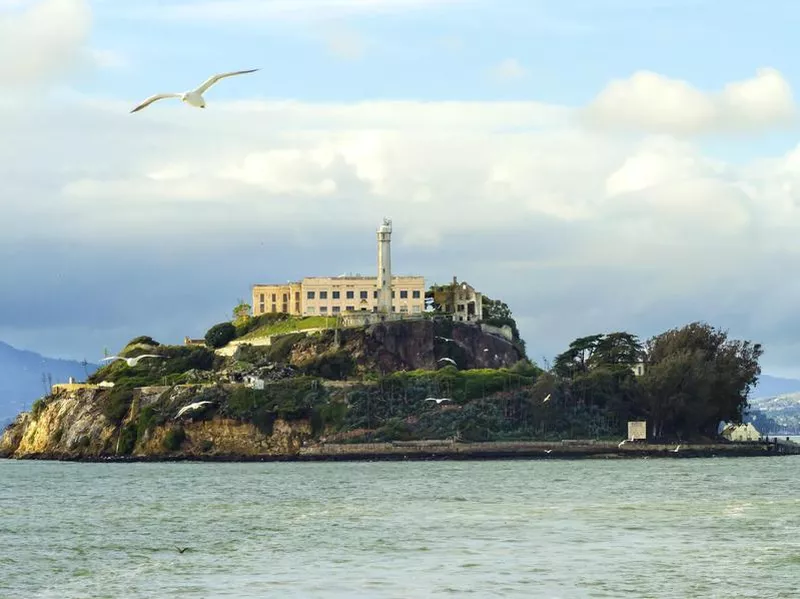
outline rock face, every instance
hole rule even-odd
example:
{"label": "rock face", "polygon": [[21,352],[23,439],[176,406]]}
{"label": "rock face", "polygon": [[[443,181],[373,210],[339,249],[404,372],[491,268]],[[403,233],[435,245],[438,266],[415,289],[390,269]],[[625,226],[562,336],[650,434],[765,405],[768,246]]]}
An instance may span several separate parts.
{"label": "rock face", "polygon": [[524,357],[516,345],[501,336],[485,333],[478,324],[454,323],[450,321],[417,320],[379,323],[362,329],[342,329],[339,333],[339,344],[337,348],[334,331],[327,331],[307,338],[295,344],[291,352],[291,363],[300,365],[330,351],[344,350],[356,361],[357,372],[371,372],[386,373],[404,370],[426,369],[431,370],[454,363],[460,370],[480,368],[499,368],[510,367]]}
{"label": "rock face", "polygon": [[[310,423],[306,420],[287,422],[279,419],[274,422],[271,433],[266,434],[250,423],[217,416],[202,419],[184,418],[177,422],[173,415],[183,405],[190,404],[201,390],[196,386],[169,388],[150,387],[138,390],[127,414],[121,422],[113,423],[103,414],[101,390],[89,389],[58,393],[51,397],[44,406],[30,413],[23,413],[6,429],[0,441],[0,457],[70,459],[136,457],[158,458],[181,457],[205,457],[291,455],[297,452],[311,433]],[[144,421],[145,408],[156,406],[170,413],[168,418]],[[168,438],[180,429],[180,439],[170,444]]]}

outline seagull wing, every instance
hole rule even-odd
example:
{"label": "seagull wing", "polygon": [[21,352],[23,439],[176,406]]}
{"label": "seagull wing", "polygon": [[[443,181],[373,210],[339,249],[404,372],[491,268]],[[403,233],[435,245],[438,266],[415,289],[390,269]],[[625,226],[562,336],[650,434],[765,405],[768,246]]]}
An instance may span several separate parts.
{"label": "seagull wing", "polygon": [[104,358],[100,361],[106,362],[104,361],[111,361],[121,359],[125,359],[118,356],[111,356],[109,357]]}
{"label": "seagull wing", "polygon": [[176,93],[163,93],[161,94],[156,94],[148,98],[141,103],[135,107],[129,112],[133,113],[139,111],[148,106],[154,102],[158,100],[170,98],[180,98],[182,94]]}
{"label": "seagull wing", "polygon": [[137,359],[148,358],[161,358],[165,356],[160,355],[148,354],[144,354],[136,357]]}
{"label": "seagull wing", "polygon": [[258,69],[250,69],[248,70],[244,70],[217,74],[210,77],[202,84],[197,88],[194,91],[200,94],[204,93],[206,91],[220,80],[228,77],[250,73],[260,70]]}

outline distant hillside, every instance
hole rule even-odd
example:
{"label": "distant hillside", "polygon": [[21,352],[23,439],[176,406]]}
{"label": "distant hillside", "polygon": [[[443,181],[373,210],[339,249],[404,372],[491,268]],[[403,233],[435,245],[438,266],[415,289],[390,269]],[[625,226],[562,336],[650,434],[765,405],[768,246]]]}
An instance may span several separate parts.
{"label": "distant hillside", "polygon": [[775,377],[767,375],[761,375],[759,378],[759,384],[751,393],[751,398],[764,398],[793,393],[800,392],[800,380]]}
{"label": "distant hillside", "polygon": [[774,434],[778,433],[793,434],[800,434],[800,393],[791,393],[772,397],[755,399],[750,400],[750,409],[748,413],[748,421],[752,422],[757,429],[764,434]]}
{"label": "distant hillside", "polygon": [[[70,376],[82,381],[86,378],[87,372],[91,375],[99,366],[89,363],[85,369],[79,362],[47,358],[33,352],[17,349],[0,341],[0,424],[14,417],[22,410],[30,407],[32,401],[46,394],[47,388],[46,376],[50,375],[53,384],[67,381]],[[45,377],[44,384],[42,378],[43,373]]]}

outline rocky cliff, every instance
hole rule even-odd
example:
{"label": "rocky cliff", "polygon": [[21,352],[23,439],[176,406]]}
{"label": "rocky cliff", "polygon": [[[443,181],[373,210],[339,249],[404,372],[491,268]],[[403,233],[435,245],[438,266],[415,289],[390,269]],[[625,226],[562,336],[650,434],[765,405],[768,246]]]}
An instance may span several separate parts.
{"label": "rocky cliff", "polygon": [[[98,370],[86,384],[60,386],[52,395],[36,402],[30,412],[19,415],[0,438],[0,456],[66,459],[190,458],[291,456],[330,433],[364,429],[367,438],[380,429],[387,429],[377,436],[408,435],[398,418],[412,422],[420,435],[437,437],[468,428],[471,412],[461,410],[469,402],[497,391],[532,385],[536,369],[529,364],[516,373],[505,369],[521,361],[521,350],[500,334],[488,334],[480,326],[422,320],[382,323],[359,329],[287,335],[264,347],[241,346],[232,357],[222,357],[205,348],[164,346],[146,337],[135,339],[119,353],[131,357],[145,353],[161,356],[130,366],[120,360]],[[449,393],[457,413],[432,408],[425,398],[432,393]],[[394,396],[401,385],[405,390],[402,404],[395,403]],[[412,378],[403,379],[402,371],[416,372]]]}

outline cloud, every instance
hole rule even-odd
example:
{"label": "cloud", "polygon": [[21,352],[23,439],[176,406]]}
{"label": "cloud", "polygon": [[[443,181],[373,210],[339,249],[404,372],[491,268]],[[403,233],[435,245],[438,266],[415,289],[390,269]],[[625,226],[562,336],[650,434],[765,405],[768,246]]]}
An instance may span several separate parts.
{"label": "cloud", "polygon": [[0,14],[0,77],[5,85],[13,88],[50,81],[77,64],[89,35],[92,22],[91,11],[87,0],[36,0],[29,2],[16,2],[11,4],[11,11]]}
{"label": "cloud", "polygon": [[800,223],[800,149],[739,165],[706,156],[695,144],[666,135],[627,138],[579,127],[570,108],[529,102],[414,102],[308,103],[293,101],[210,102],[205,112],[166,102],[130,116],[131,101],[88,99],[75,95],[24,109],[0,104],[0,174],[5,190],[0,197],[0,280],[13,282],[0,295],[0,338],[16,344],[80,358],[105,345],[113,349],[140,332],[171,342],[203,333],[206,326],[228,317],[232,303],[256,281],[374,270],[375,226],[386,215],[395,222],[393,259],[397,272],[424,274],[429,282],[449,280],[454,274],[511,303],[534,358],[560,352],[575,336],[622,328],[645,336],[700,318],[767,345],[769,367],[791,367],[800,326],[794,307],[800,300],[800,289],[787,275],[800,257],[795,235]]}
{"label": "cloud", "polygon": [[584,122],[597,128],[630,130],[681,135],[712,133],[747,132],[785,126],[795,122],[796,109],[790,85],[776,68],[758,69],[754,78],[727,84],[720,92],[707,92],[699,90],[686,81],[670,78],[648,71],[638,71],[627,79],[618,79],[609,83],[583,112]]}
{"label": "cloud", "polygon": [[301,20],[317,20],[341,16],[375,13],[387,13],[429,9],[439,6],[462,4],[471,0],[214,0],[202,1],[171,2],[146,5],[138,9],[134,14],[151,18],[188,21],[236,22],[280,19]]}
{"label": "cloud", "polygon": [[88,51],[88,53],[92,63],[96,66],[100,68],[115,69],[127,67],[129,63],[128,59],[117,51],[106,49],[99,49],[95,48]]}
{"label": "cloud", "polygon": [[516,59],[510,58],[502,61],[492,69],[492,74],[495,79],[502,81],[512,81],[524,78],[527,74],[527,71]]}

